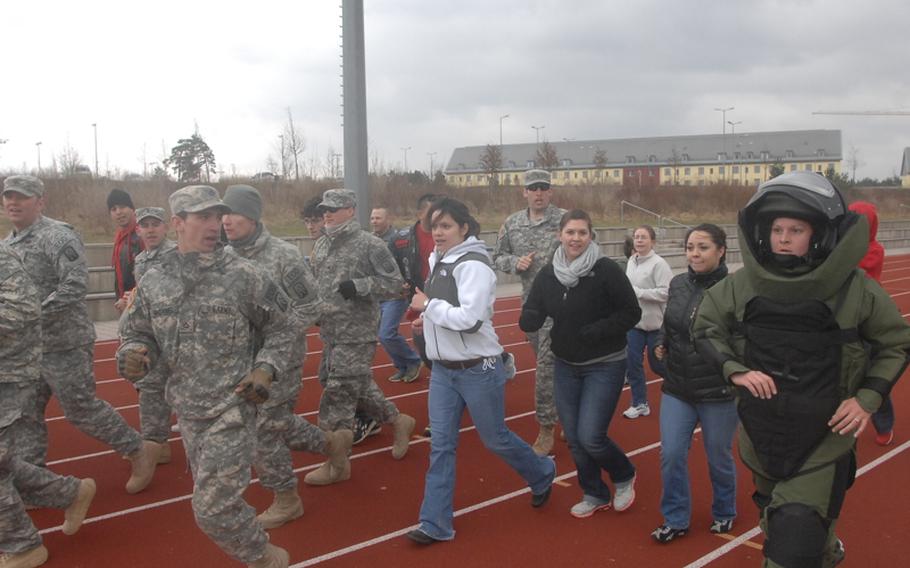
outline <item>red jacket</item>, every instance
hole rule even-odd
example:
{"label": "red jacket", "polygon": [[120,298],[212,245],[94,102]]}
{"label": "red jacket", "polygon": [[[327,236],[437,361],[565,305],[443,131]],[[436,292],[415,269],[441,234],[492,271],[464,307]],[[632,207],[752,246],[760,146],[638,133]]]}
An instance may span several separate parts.
{"label": "red jacket", "polygon": [[863,269],[869,277],[881,282],[882,271],[884,256],[884,247],[876,240],[878,227],[878,221],[877,210],[873,204],[863,201],[858,201],[853,203],[849,206],[849,210],[867,217],[870,229],[869,245],[868,250],[864,258],[859,262],[859,267]]}

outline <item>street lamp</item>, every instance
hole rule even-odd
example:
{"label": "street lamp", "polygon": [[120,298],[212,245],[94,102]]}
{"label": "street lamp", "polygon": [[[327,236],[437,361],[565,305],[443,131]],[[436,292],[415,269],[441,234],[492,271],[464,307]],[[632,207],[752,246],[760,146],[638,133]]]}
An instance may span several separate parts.
{"label": "street lamp", "polygon": [[95,177],[97,178],[99,174],[98,159],[98,146],[97,127],[97,123],[92,123],[94,134],[94,150],[95,172]]}
{"label": "street lamp", "polygon": [[722,137],[723,155],[723,159],[722,164],[725,165],[726,163],[726,126],[727,122],[725,116],[727,111],[730,111],[736,108],[732,106],[730,107],[715,107],[714,110],[722,113]]}
{"label": "street lamp", "polygon": [[403,169],[406,174],[408,170],[407,165],[407,152],[412,149],[410,146],[408,147],[403,147],[399,148],[403,151],[404,157],[404,163],[403,161],[404,166]]}
{"label": "street lamp", "polygon": [[42,143],[43,142],[39,141],[35,143],[37,151],[37,167],[39,175],[41,171],[41,162],[40,157],[41,159],[40,147]]}
{"label": "street lamp", "polygon": [[503,142],[503,133],[502,135],[503,129],[502,124],[504,119],[511,117],[508,113],[499,117],[500,134],[499,139],[499,145],[502,146]]}
{"label": "street lamp", "polygon": [[434,156],[438,153],[436,152],[428,152],[427,155],[429,156],[430,160],[430,171],[429,169],[430,175],[429,175],[431,182],[434,176]]}
{"label": "street lamp", "polygon": [[735,145],[735,127],[740,124],[742,124],[742,121],[726,121],[728,122],[726,123],[731,125],[731,136],[733,139]]}
{"label": "street lamp", "polygon": [[536,126],[532,125],[531,128],[536,130],[536,142],[539,147],[539,134],[540,130],[545,129],[546,125]]}

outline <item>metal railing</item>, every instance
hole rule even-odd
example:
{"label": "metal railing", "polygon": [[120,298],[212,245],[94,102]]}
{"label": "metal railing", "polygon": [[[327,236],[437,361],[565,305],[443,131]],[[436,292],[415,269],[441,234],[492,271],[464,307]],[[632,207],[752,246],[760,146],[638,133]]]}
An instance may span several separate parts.
{"label": "metal railing", "polygon": [[663,233],[664,223],[671,223],[688,229],[690,226],[671,218],[660,214],[651,210],[647,209],[622,199],[620,211],[621,223],[625,225],[625,207],[630,207],[647,214],[655,216],[657,219],[657,226]]}

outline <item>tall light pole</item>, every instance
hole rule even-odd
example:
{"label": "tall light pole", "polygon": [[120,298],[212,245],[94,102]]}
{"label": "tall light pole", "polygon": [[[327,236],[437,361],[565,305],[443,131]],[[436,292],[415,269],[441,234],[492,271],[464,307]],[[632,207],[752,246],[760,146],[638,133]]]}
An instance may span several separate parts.
{"label": "tall light pole", "polygon": [[544,129],[547,127],[545,125],[537,126],[532,125],[531,128],[536,130],[536,143],[539,147],[539,134],[540,130]]}
{"label": "tall light pole", "polygon": [[430,160],[430,168],[429,173],[430,181],[432,181],[434,176],[434,156],[438,153],[436,152],[428,152],[427,155],[429,156]]}
{"label": "tall light pole", "polygon": [[727,122],[725,116],[727,111],[730,111],[736,108],[732,106],[730,107],[715,107],[714,110],[722,113],[722,137],[723,155],[723,159],[722,164],[725,165],[726,163],[726,126]]}
{"label": "tall light pole", "polygon": [[42,143],[43,142],[39,141],[35,143],[37,151],[37,166],[38,172],[40,175],[41,169],[41,158],[40,147]]}
{"label": "tall light pole", "polygon": [[98,146],[97,127],[97,123],[92,123],[93,130],[94,136],[94,151],[95,171],[95,175],[96,179],[99,175],[98,156]]}
{"label": "tall light pole", "polygon": [[403,147],[399,148],[403,151],[404,157],[403,168],[405,175],[408,171],[407,162],[407,152],[412,149],[410,146],[408,147]]}
{"label": "tall light pole", "polygon": [[506,114],[499,117],[499,132],[500,136],[499,137],[499,145],[502,146],[503,142],[503,120],[510,117],[510,114]]}

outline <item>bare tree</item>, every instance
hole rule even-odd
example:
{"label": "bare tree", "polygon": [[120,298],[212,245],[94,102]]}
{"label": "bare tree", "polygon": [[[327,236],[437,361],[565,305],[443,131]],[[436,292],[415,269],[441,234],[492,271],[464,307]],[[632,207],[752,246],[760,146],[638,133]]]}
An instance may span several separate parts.
{"label": "bare tree", "polygon": [[300,177],[300,158],[303,154],[306,148],[306,141],[302,133],[294,124],[290,107],[287,110],[288,120],[283,132],[284,148],[284,154],[282,157],[282,163],[293,164],[295,176],[295,181],[299,181]]}
{"label": "bare tree", "polygon": [[848,153],[847,164],[851,171],[851,182],[855,184],[856,180],[856,170],[866,164],[860,158],[860,150],[855,145],[851,145]]}
{"label": "bare tree", "polygon": [[673,185],[679,185],[678,182],[679,165],[681,161],[681,158],[679,153],[675,146],[674,146],[671,151],[669,162],[672,168]]}
{"label": "bare tree", "polygon": [[270,172],[274,172],[278,169],[278,164],[272,155],[268,155],[266,162],[266,171]]}
{"label": "bare tree", "polygon": [[488,184],[494,187],[498,187],[499,183],[499,173],[502,168],[503,164],[502,150],[501,146],[488,144],[481,155],[480,160],[480,164],[488,178]]}
{"label": "bare tree", "polygon": [[606,151],[598,147],[593,158],[598,183],[604,183],[604,174],[608,160]]}
{"label": "bare tree", "polygon": [[545,170],[550,171],[558,167],[559,161],[555,147],[545,140],[538,148],[535,159],[537,166]]}
{"label": "bare tree", "polygon": [[77,150],[71,146],[68,140],[58,158],[61,172],[64,177],[69,177],[76,173],[80,166],[84,166]]}

